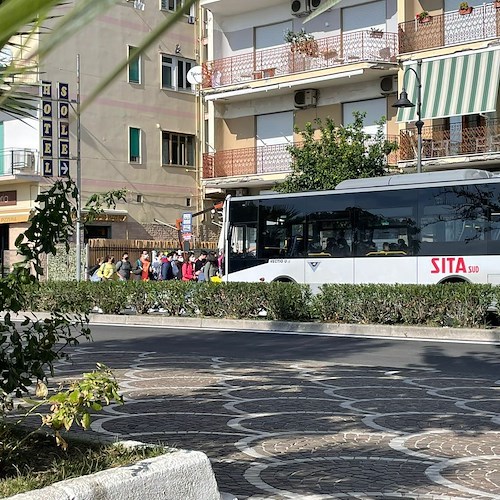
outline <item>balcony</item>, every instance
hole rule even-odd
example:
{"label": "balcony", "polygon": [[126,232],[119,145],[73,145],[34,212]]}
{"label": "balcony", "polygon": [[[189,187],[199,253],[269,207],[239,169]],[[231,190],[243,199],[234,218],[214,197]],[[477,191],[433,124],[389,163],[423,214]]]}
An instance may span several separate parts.
{"label": "balcony", "polygon": [[303,49],[297,48],[294,51],[289,43],[268,49],[263,49],[204,63],[202,85],[203,89],[215,88],[228,85],[235,85],[270,78],[290,75],[303,72],[333,68],[344,65],[362,62],[389,62],[396,63],[397,49],[398,44],[397,35],[393,33],[374,33],[370,31],[360,31],[352,33],[328,37],[316,40]]}
{"label": "balcony", "polygon": [[433,15],[429,22],[419,22],[417,19],[399,24],[399,54],[455,45],[464,43],[496,38],[500,36],[500,9],[496,9],[494,4],[485,4],[474,8],[470,14],[461,15],[458,11],[454,12],[447,12],[441,15]]}
{"label": "balcony", "polygon": [[[488,160],[488,156],[500,154],[500,120],[490,120],[484,125],[473,127],[464,127],[459,124],[448,126],[424,126],[422,130],[422,159],[431,159],[475,155],[482,156],[484,160]],[[400,161],[416,160],[417,152],[417,140],[416,129],[410,128],[400,132]]]}
{"label": "balcony", "polygon": [[36,150],[28,149],[6,148],[8,149],[0,150],[0,180],[3,176],[26,175],[39,175],[40,173],[37,163],[38,152]]}
{"label": "balcony", "polygon": [[[286,173],[290,172],[291,156],[289,152],[289,143],[272,145],[228,150],[224,150],[213,153],[205,153],[203,156],[203,178],[204,180],[222,177],[229,177],[258,174],[265,174]],[[388,156],[388,161],[389,165],[397,165],[399,158],[399,151],[395,151]],[[397,136],[387,136],[387,140],[393,141],[397,141]],[[295,145],[300,145],[300,143],[295,143]]]}

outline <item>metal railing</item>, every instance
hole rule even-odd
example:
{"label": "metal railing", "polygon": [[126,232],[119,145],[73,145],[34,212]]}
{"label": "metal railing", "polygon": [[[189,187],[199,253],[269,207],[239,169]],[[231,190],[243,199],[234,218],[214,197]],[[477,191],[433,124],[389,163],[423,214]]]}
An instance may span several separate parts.
{"label": "metal railing", "polygon": [[[291,156],[289,151],[290,143],[283,143],[274,145],[244,148],[228,150],[224,150],[213,153],[205,153],[203,156],[203,179],[267,173],[291,172]],[[387,161],[389,165],[397,165],[399,158],[399,152],[398,150],[388,154]],[[398,136],[385,136],[388,141],[398,142]],[[295,143],[294,146],[299,146],[303,143]]]}
{"label": "metal railing", "polygon": [[0,176],[10,175],[35,174],[39,174],[38,154],[38,150],[28,149],[7,148],[0,151]]}
{"label": "metal railing", "polygon": [[399,24],[399,50],[400,54],[476,41],[500,37],[500,10],[492,3],[474,7],[471,13],[463,15],[457,11],[431,16],[428,21],[422,22],[417,19]]}
{"label": "metal railing", "polygon": [[[500,119],[490,119],[483,125],[472,127],[465,127],[460,124],[453,124],[449,126],[440,125],[424,126],[422,130],[422,158],[426,159],[464,155],[496,153],[500,152]],[[417,132],[414,127],[400,132],[400,160],[412,160],[416,158]]]}
{"label": "metal railing", "polygon": [[389,33],[369,31],[360,31],[313,40],[300,45],[285,44],[268,49],[262,49],[225,58],[209,61],[203,64],[203,78],[202,85],[203,89],[229,85],[240,84],[245,82],[293,74],[306,71],[317,70],[366,61],[396,62],[398,39],[396,33]]}

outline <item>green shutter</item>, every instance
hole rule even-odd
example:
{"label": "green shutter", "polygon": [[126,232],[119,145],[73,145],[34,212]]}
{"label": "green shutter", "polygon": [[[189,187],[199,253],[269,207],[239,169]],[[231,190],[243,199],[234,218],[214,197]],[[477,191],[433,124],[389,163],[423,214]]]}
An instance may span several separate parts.
{"label": "green shutter", "polygon": [[129,131],[130,157],[130,162],[138,162],[140,159],[140,129],[130,127]]}
{"label": "green shutter", "polygon": [[[498,90],[500,71],[500,50],[489,50],[471,54],[424,61],[421,68],[421,82],[422,86],[421,111],[422,119],[429,118],[439,118],[491,112],[496,111],[496,99]],[[413,68],[416,72],[417,66],[414,60],[410,66],[406,66],[403,85],[407,90],[409,99],[416,105],[418,94],[417,80],[414,72],[407,68]],[[397,118],[398,122],[407,122],[416,121],[416,107],[399,109]]]}

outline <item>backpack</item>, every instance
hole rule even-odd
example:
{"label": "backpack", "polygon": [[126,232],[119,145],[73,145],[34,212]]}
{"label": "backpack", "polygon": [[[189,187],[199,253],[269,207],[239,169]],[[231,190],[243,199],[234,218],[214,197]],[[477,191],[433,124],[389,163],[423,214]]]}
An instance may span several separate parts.
{"label": "backpack", "polygon": [[140,260],[141,259],[137,259],[136,264],[136,268],[131,272],[136,275],[140,275],[142,272],[142,264]]}
{"label": "backpack", "polygon": [[180,272],[179,274],[179,269],[178,265],[176,261],[172,260],[171,263],[172,271],[175,279],[178,279]]}

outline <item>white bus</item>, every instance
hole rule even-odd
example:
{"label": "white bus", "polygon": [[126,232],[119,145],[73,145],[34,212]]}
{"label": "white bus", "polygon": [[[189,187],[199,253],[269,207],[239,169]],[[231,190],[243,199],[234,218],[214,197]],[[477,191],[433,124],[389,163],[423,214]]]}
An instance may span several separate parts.
{"label": "white bus", "polygon": [[451,282],[500,283],[500,174],[479,170],[457,170],[350,180],[340,183],[335,190],[326,191],[227,198],[224,207],[224,225],[225,281],[281,281],[319,285],[325,283],[401,283],[430,284]]}

